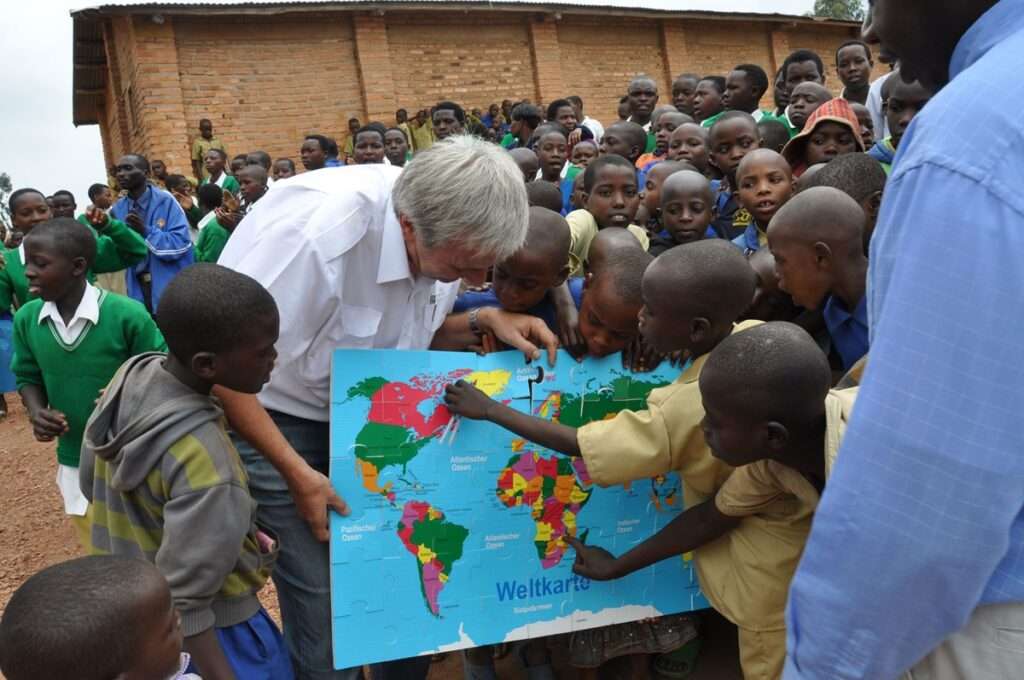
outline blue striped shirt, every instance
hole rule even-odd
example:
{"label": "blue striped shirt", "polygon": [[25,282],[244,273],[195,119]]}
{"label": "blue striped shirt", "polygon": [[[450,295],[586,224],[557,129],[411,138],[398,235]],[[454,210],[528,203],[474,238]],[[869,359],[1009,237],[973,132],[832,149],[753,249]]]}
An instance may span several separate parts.
{"label": "blue striped shirt", "polygon": [[871,247],[868,310],[872,336],[868,368],[845,440],[816,517],[808,546],[789,593],[787,679],[894,679],[966,623],[976,606],[1024,600],[1024,237],[1024,83],[1018,72],[1024,48],[1024,0],[1001,0],[976,22],[959,41],[950,65],[951,82],[917,116],[901,141]]}

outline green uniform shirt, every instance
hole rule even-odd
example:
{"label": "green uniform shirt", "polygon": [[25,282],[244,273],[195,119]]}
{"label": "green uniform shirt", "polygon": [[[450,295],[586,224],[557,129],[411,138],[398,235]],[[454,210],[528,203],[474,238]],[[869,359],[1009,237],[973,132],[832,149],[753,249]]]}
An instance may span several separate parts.
{"label": "green uniform shirt", "polygon": [[[240,186],[236,178],[224,172],[223,175],[223,181],[220,185],[222,189],[230,192],[235,195],[239,194]],[[203,185],[211,183],[210,178],[206,177],[201,184]]]}
{"label": "green uniform shirt", "polygon": [[214,218],[205,225],[200,232],[194,247],[196,262],[207,262],[216,263],[231,234]]}
{"label": "green uniform shirt", "polygon": [[166,344],[153,319],[140,302],[99,289],[99,320],[97,324],[88,323],[73,345],[66,345],[50,319],[38,320],[44,302],[38,298],[22,306],[15,315],[13,344],[14,354],[11,367],[19,390],[28,385],[42,385],[50,408],[61,412],[66,416],[69,430],[59,438],[57,449],[58,463],[73,467],[78,467],[83,430],[101,390],[105,388],[123,362],[137,354],[153,351],[166,351]]}
{"label": "green uniform shirt", "polygon": [[[148,247],[144,238],[124,223],[111,217],[101,235],[82,214],[76,219],[91,230],[97,240],[97,255],[92,267],[87,274],[87,279],[91,282],[95,282],[95,274],[121,271],[144,260],[148,252]],[[0,269],[0,311],[11,311],[25,304],[35,297],[29,293],[24,264],[18,249],[3,251],[4,267]]]}

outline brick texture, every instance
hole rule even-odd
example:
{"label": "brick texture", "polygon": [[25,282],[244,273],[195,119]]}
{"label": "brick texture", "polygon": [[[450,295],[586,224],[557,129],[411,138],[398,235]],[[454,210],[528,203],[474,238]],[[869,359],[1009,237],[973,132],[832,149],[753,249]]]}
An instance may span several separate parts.
{"label": "brick texture", "polygon": [[[664,102],[670,101],[670,82],[678,73],[724,74],[740,62],[760,63],[771,76],[790,50],[806,47],[817,51],[825,61],[829,88],[838,93],[841,87],[834,65],[835,46],[856,34],[854,27],[757,21],[660,19],[602,14],[499,11],[460,12],[428,9],[376,13],[344,9],[270,15],[246,14],[210,17],[168,15],[160,25],[146,15],[110,17],[105,26],[108,77],[101,135],[108,167],[122,153],[134,151],[165,159],[172,171],[190,173],[188,152],[200,118],[210,118],[231,155],[260,148],[275,157],[297,158],[303,135],[316,131],[343,141],[348,117],[392,123],[396,107],[415,111],[447,98],[481,110],[504,99],[545,102],[574,93],[584,98],[587,113],[607,123],[615,120],[617,103],[631,78],[644,72],[656,80]],[[762,103],[767,108],[772,102],[770,90]],[[886,71],[878,64],[876,76]]]}

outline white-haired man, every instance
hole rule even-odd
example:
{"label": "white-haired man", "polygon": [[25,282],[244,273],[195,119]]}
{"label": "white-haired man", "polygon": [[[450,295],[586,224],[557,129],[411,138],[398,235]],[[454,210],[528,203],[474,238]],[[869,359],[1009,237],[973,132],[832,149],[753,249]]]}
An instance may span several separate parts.
{"label": "white-haired man", "polygon": [[[248,215],[223,252],[220,263],[256,278],[275,296],[281,315],[277,367],[260,397],[221,392],[227,417],[243,441],[239,446],[259,508],[259,520],[282,537],[282,550],[274,572],[288,646],[300,680],[361,678],[361,668],[332,671],[328,549],[327,506],[347,514],[345,502],[332,492],[326,476],[329,459],[329,386],[331,353],[337,348],[464,349],[480,334],[487,331],[536,359],[544,346],[552,363],[558,340],[539,319],[490,309],[451,316],[460,281],[482,285],[490,265],[521,248],[527,229],[528,207],[521,171],[503,148],[460,134],[423,152],[404,168],[370,165],[321,169],[274,187]],[[425,678],[429,657],[388,664],[375,670],[375,678]]]}

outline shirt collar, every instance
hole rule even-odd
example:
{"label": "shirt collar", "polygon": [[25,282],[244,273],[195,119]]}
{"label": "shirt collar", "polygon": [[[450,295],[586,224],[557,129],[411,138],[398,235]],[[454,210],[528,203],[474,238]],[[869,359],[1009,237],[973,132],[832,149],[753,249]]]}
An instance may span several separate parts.
{"label": "shirt collar", "polygon": [[142,193],[138,199],[133,199],[130,195],[126,196],[128,201],[129,207],[135,205],[142,209],[144,212],[148,210],[152,197],[154,188],[151,184],[147,184],[146,190]]}
{"label": "shirt collar", "polygon": [[979,60],[992,48],[1009,36],[1019,31],[1024,25],[1024,0],[1001,0],[980,17],[961,38],[954,51],[949,67],[951,80]]}
{"label": "shirt collar", "polygon": [[830,321],[833,327],[840,325],[851,319],[857,321],[866,326],[867,324],[867,310],[866,306],[867,296],[863,296],[852,313],[847,309],[845,304],[841,299],[834,295],[830,295],[825,304],[822,313],[826,320]]}
{"label": "shirt collar", "polygon": [[23,266],[26,264],[26,257],[24,243],[23,241],[18,245],[18,250],[20,261]]}
{"label": "shirt collar", "polygon": [[377,283],[384,283],[413,278],[408,261],[408,256],[401,225],[393,208],[393,204],[390,199],[386,210],[377,275]]}
{"label": "shirt collar", "polygon": [[38,323],[42,324],[48,318],[60,323],[69,328],[81,319],[97,325],[99,318],[99,290],[87,282],[85,291],[79,304],[69,322],[65,324],[54,301],[45,301],[41,307],[38,319]]}

